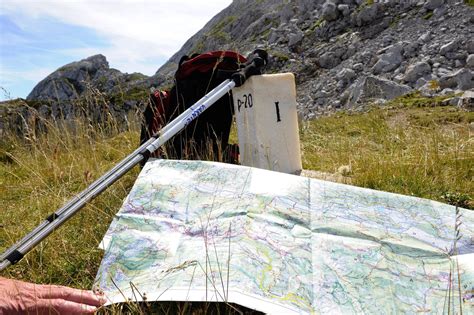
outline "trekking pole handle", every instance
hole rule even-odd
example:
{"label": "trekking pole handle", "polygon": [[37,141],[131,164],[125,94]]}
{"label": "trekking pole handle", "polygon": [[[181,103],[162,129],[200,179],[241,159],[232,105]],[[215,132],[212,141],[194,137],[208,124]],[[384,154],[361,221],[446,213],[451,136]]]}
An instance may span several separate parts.
{"label": "trekking pole handle", "polygon": [[266,51],[260,49],[254,50],[253,56],[250,62],[241,71],[237,72],[232,75],[232,79],[235,83],[235,86],[238,87],[242,86],[249,77],[253,75],[261,75],[261,70],[267,63],[268,59],[268,55]]}

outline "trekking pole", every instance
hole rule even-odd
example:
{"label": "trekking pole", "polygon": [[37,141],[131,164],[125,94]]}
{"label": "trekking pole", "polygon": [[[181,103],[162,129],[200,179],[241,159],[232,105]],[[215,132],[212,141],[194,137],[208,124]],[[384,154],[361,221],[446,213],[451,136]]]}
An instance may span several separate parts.
{"label": "trekking pole", "polygon": [[3,253],[0,260],[0,271],[16,263],[20,260],[32,249],[56,229],[69,219],[88,203],[99,195],[135,166],[148,157],[171,138],[183,129],[209,107],[226,94],[234,87],[242,85],[249,76],[259,74],[261,67],[265,65],[267,56],[265,51],[256,51],[251,63],[242,70],[232,75],[232,79],[225,80],[219,85],[158,132],[131,154],[125,158],[118,164],[58,210],[50,215],[38,226],[31,232]]}
{"label": "trekking pole", "polygon": [[[148,147],[152,142],[158,138],[160,133],[164,133],[168,130],[175,124],[176,124],[178,119],[175,119],[167,125],[162,128],[159,132],[153,135],[137,149],[132,153],[126,157],[104,175],[90,185],[82,192],[71,199],[63,206],[49,216],[40,224],[18,242],[12,246],[0,256],[0,262],[2,262],[17,249],[22,246],[31,238],[37,234],[57,218],[62,215],[71,207],[85,197],[91,191],[97,187],[108,178],[116,173],[120,169],[134,158],[142,153],[142,151]],[[194,108],[190,107],[182,114],[186,115],[192,112]],[[218,86],[214,90],[224,87],[225,82],[223,82]],[[198,103],[204,101],[204,97],[197,102]]]}

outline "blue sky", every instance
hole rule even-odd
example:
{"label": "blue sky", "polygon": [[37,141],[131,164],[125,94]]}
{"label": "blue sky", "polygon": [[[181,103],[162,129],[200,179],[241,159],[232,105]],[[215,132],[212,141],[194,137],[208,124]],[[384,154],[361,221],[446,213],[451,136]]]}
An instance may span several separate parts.
{"label": "blue sky", "polygon": [[186,40],[204,26],[212,17],[230,4],[232,0],[71,0],[0,0],[0,100],[20,97],[25,98],[35,85],[45,77],[63,65],[100,53],[106,56],[110,66],[124,72],[141,72],[147,75],[152,75],[175,52],[183,45]]}

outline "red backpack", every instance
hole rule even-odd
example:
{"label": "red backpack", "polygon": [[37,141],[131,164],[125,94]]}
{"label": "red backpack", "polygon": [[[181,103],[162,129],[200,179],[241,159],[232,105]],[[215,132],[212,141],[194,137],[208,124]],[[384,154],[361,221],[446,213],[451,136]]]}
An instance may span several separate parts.
{"label": "red backpack", "polygon": [[[246,58],[235,52],[229,51],[216,51],[202,54],[182,57],[175,75],[175,85],[168,91],[155,90],[150,95],[150,102],[144,112],[141,135],[141,143],[147,141],[150,137],[192,105],[219,84],[241,68],[247,62]],[[228,140],[232,122],[232,118],[234,109],[232,97],[229,93],[221,98],[180,133],[171,139],[165,148],[154,153],[153,157],[181,159],[191,159],[229,161],[235,159],[235,149],[228,148]]]}

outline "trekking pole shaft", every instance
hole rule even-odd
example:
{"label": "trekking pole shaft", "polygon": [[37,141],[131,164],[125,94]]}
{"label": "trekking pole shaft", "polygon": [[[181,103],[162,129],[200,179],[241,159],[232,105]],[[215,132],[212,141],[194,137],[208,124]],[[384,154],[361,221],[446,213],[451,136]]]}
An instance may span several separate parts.
{"label": "trekking pole shaft", "polygon": [[8,250],[2,255],[3,259],[0,264],[0,271],[17,262],[28,252],[57,228],[69,219],[82,208],[120,178],[132,168],[157,149],[196,118],[204,111],[234,87],[235,83],[230,80],[226,80],[220,85],[205,96],[170,123],[170,127],[164,128],[164,132],[160,132],[158,138],[153,138],[145,143],[133,153],[113,168],[114,172],[109,172],[94,183],[85,190],[79,194],[80,198],[76,197],[73,201],[68,202],[66,206],[62,208],[62,212],[50,216],[51,221],[43,222],[40,226],[35,229],[36,234],[32,235],[27,239],[21,241]]}
{"label": "trekking pole shaft", "polygon": [[[13,250],[9,256],[1,264],[7,263],[6,267],[19,261],[22,257],[67,220],[71,218],[75,213],[86,205],[90,201],[96,197],[107,188],[137,164],[144,158],[142,155],[137,155],[120,169],[112,176],[110,176],[104,181],[91,190],[81,199],[77,202],[73,204],[60,216],[56,218],[36,234],[31,237],[19,247]],[[0,266],[0,272],[5,267]]]}
{"label": "trekking pole shaft", "polygon": [[[166,132],[174,126],[174,125],[179,124],[180,120],[178,118],[182,117],[180,116],[186,117],[187,115],[192,113],[197,107],[208,99],[211,94],[212,96],[215,92],[216,93],[229,84],[230,80],[225,80],[207,94],[205,95],[186,110],[175,119],[165,126],[159,130],[159,133],[162,134]],[[154,138],[158,137],[154,134]],[[223,95],[226,93],[222,94]]]}
{"label": "trekking pole shaft", "polygon": [[0,271],[4,270],[6,268],[10,265],[10,262],[7,260],[5,260],[1,262],[0,265]]}
{"label": "trekking pole shaft", "polygon": [[[46,227],[56,218],[64,214],[67,210],[86,196],[91,191],[97,187],[111,176],[115,174],[118,170],[138,155],[152,143],[156,140],[160,133],[164,133],[179,122],[177,118],[167,125],[162,128],[159,133],[154,135],[133,152],[121,161],[109,171],[94,182],[78,195],[69,200],[66,204],[49,216],[40,224],[29,233],[3,253],[0,257],[0,262],[2,262],[16,250],[24,245],[30,239]],[[209,94],[219,90],[229,82],[224,81],[210,92]],[[180,115],[188,116],[195,108],[195,106],[193,105]],[[206,100],[206,96],[197,101],[196,104],[199,104]],[[0,270],[2,270],[1,266]]]}
{"label": "trekking pole shaft", "polygon": [[38,233],[52,222],[55,218],[60,216],[72,206],[86,196],[87,193],[95,188],[116,172],[124,165],[129,162],[132,158],[136,156],[145,148],[154,141],[154,139],[150,139],[142,145],[136,150],[131,154],[129,155],[105,174],[98,179],[94,182],[78,195],[69,200],[68,202],[55,212],[48,216],[45,220],[19,241],[11,247],[0,256],[0,261],[2,261],[16,249],[24,244],[32,237]]}
{"label": "trekking pole shaft", "polygon": [[[149,152],[153,152],[166,142],[170,138],[180,130],[184,128],[192,121],[196,118],[204,111],[223,96],[231,90],[235,86],[235,82],[231,80],[226,80],[220,85],[218,90],[214,89],[214,93],[212,92],[203,97],[203,98],[192,106],[193,109],[185,116],[181,115],[175,119],[176,124],[171,127],[167,129],[163,136],[155,140],[148,148]],[[170,137],[164,137],[169,132]]]}

